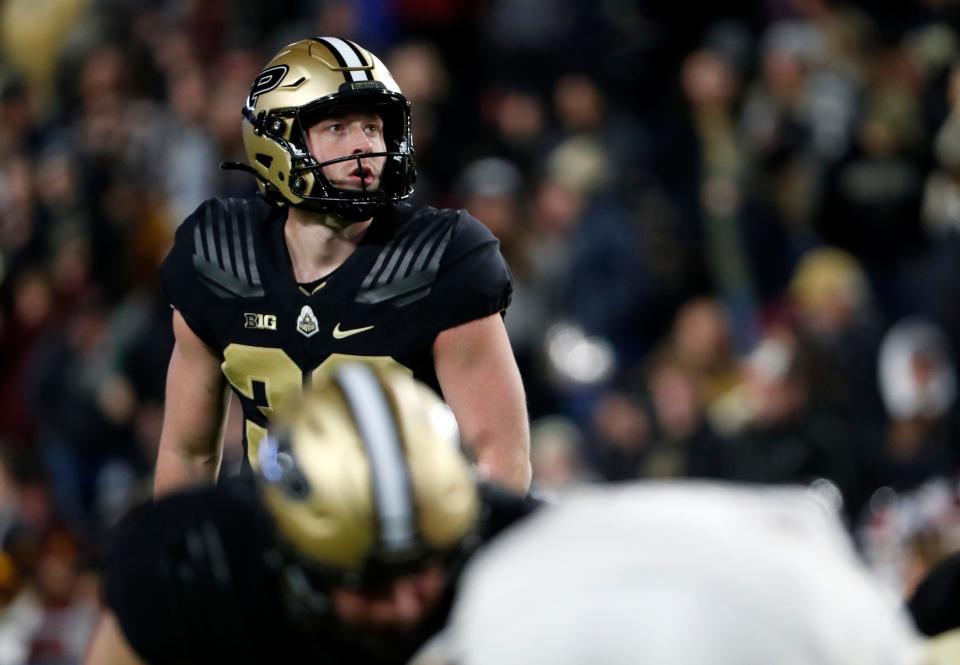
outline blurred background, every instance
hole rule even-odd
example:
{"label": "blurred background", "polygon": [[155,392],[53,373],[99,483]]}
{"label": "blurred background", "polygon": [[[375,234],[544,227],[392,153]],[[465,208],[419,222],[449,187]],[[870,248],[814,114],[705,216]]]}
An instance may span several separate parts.
{"label": "blurred background", "polygon": [[[218,170],[220,160],[243,160],[239,111],[255,74],[281,45],[310,35],[348,36],[381,56],[413,105],[419,203],[467,208],[497,235],[515,277],[515,298],[505,319],[528,392],[536,485],[558,495],[579,484],[674,476],[805,484],[842,512],[866,559],[895,593],[906,594],[931,565],[960,546],[960,427],[956,361],[960,346],[960,3],[949,0],[774,0],[725,2],[722,10],[687,3],[583,0],[0,0],[0,543],[0,665],[77,663],[98,608],[98,570],[110,527],[148,492],[160,427],[165,369],[172,345],[170,314],[155,274],[179,223],[206,197],[251,195],[253,178]],[[241,421],[231,419],[227,450],[236,464]]]}

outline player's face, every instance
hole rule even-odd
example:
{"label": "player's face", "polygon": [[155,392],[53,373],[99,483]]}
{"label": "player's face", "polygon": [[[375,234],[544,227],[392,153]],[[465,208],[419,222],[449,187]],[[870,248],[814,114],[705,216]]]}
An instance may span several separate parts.
{"label": "player's face", "polygon": [[440,565],[435,565],[417,573],[399,577],[388,586],[376,591],[356,591],[339,588],[332,591],[333,610],[342,621],[370,634],[397,634],[413,630],[437,604],[442,595],[446,576]]}
{"label": "player's face", "polygon": [[[383,121],[380,116],[370,113],[352,112],[326,118],[311,126],[307,131],[308,148],[316,160],[321,163],[336,158],[375,152],[382,152],[386,150],[383,132]],[[352,190],[378,190],[386,157],[360,159],[359,167],[356,160],[348,160],[323,167],[323,174],[334,187]]]}

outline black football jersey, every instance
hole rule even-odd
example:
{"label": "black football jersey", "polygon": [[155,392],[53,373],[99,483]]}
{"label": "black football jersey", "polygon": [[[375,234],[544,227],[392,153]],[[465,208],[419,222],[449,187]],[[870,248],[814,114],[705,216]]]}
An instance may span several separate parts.
{"label": "black football jersey", "polygon": [[[150,665],[307,665],[401,665],[446,623],[456,591],[459,567],[452,568],[444,597],[414,631],[390,637],[367,637],[328,616],[296,619],[283,591],[287,584],[272,525],[249,480],[241,477],[214,487],[195,488],[140,507],[119,527],[108,555],[104,584],[104,603],[114,614],[130,646]],[[482,519],[477,534],[484,544],[537,509],[538,500],[511,495],[493,486],[481,485]]]}
{"label": "black football jersey", "polygon": [[259,443],[277,406],[311,382],[312,374],[331,363],[358,357],[406,367],[418,379],[438,389],[431,349],[440,331],[507,309],[512,291],[511,276],[499,250],[498,240],[480,223],[464,211],[393,205],[378,214],[352,256],[309,291],[296,283],[283,231],[287,211],[257,197],[246,199],[211,199],[202,204],[177,230],[174,246],[161,267],[161,279],[171,305],[179,311],[194,333],[223,358],[222,369],[243,407],[245,463],[255,462]]}

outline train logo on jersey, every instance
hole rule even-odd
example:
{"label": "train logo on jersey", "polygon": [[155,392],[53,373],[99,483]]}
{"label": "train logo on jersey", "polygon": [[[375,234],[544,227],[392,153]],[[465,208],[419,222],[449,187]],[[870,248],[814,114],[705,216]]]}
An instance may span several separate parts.
{"label": "train logo on jersey", "polygon": [[275,331],[277,328],[277,318],[274,314],[244,313],[245,322],[243,326],[247,329],[254,329]]}
{"label": "train logo on jersey", "polygon": [[310,306],[307,305],[302,308],[297,320],[297,330],[306,337],[310,337],[318,332],[318,326],[317,319]]}

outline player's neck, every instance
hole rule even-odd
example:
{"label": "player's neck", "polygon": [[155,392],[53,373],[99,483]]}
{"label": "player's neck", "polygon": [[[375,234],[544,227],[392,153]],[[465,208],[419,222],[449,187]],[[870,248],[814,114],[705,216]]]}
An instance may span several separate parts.
{"label": "player's neck", "polygon": [[298,283],[307,283],[322,278],[340,266],[354,251],[365,235],[373,219],[349,224],[345,224],[338,218],[328,215],[308,213],[294,208],[290,208],[284,228],[284,235],[293,268],[295,278]]}

